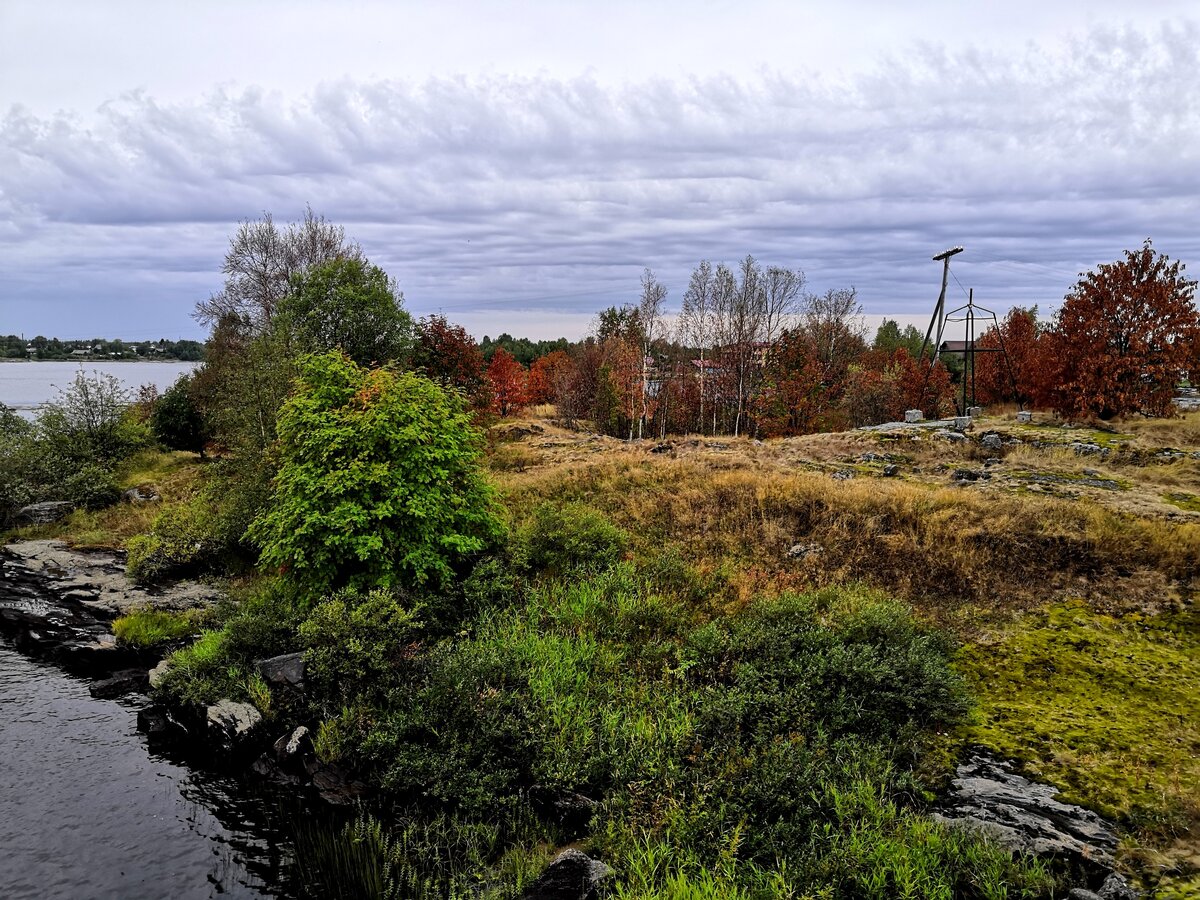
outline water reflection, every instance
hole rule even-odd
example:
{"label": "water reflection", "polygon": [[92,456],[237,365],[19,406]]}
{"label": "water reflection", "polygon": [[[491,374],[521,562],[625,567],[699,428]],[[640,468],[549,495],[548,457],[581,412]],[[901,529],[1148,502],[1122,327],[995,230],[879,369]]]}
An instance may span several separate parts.
{"label": "water reflection", "polygon": [[291,897],[289,845],[282,833],[278,802],[269,795],[250,794],[229,779],[184,768],[177,762],[149,750],[137,730],[133,703],[96,700],[88,694],[87,683],[0,645],[0,872],[0,891],[6,898],[133,898]]}

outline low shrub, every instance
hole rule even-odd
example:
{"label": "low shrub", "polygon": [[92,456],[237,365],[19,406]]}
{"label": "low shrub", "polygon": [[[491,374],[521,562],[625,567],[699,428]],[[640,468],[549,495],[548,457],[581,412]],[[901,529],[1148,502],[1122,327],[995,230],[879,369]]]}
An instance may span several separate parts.
{"label": "low shrub", "polygon": [[560,574],[576,571],[600,571],[614,564],[622,557],[628,544],[626,533],[611,523],[601,512],[581,503],[559,504],[548,502],[537,506],[529,522],[518,532],[518,541],[532,570]]}
{"label": "low shrub", "polygon": [[209,504],[202,498],[195,498],[190,502],[165,509],[156,519],[150,533],[133,537],[128,542],[127,571],[130,577],[140,584],[155,583],[169,579],[196,575],[219,566],[221,561],[221,543],[217,529],[217,520]]}
{"label": "low shrub", "polygon": [[299,635],[305,647],[309,680],[326,707],[337,707],[355,698],[374,695],[376,699],[396,681],[399,669],[414,652],[413,642],[419,638],[422,628],[420,608],[393,592],[378,589],[361,595],[349,590],[344,590],[316,605],[299,627]]}
{"label": "low shrub", "polygon": [[98,465],[86,464],[72,472],[62,483],[62,491],[64,498],[73,501],[77,506],[89,509],[99,509],[116,503],[121,498],[121,490],[112,472],[108,469]]}

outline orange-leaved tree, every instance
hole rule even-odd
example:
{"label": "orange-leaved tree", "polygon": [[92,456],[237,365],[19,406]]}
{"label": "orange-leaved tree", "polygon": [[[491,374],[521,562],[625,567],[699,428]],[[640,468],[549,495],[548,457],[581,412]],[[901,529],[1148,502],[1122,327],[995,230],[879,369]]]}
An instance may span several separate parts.
{"label": "orange-leaved tree", "polygon": [[502,347],[497,347],[487,371],[487,377],[491,388],[492,402],[492,410],[503,417],[517,412],[526,404],[527,377],[524,369],[509,352]]}
{"label": "orange-leaved tree", "polygon": [[1039,332],[1036,306],[1027,308],[1016,306],[1011,309],[996,327],[989,327],[977,341],[976,347],[980,352],[975,357],[975,372],[977,400],[984,404],[1009,401],[1027,404],[1036,396],[1040,361]]}
{"label": "orange-leaved tree", "polygon": [[531,365],[528,376],[528,402],[534,404],[558,402],[558,390],[564,379],[570,375],[575,368],[575,364],[564,351],[556,350],[535,360]]}
{"label": "orange-leaved tree", "polygon": [[1140,250],[1125,252],[1125,258],[1083,274],[1065,301],[1048,336],[1042,392],[1057,412],[1071,419],[1094,415],[1105,420],[1132,413],[1156,416],[1172,415],[1172,398],[1182,374],[1195,362],[1200,323],[1194,299],[1197,282],[1184,276],[1184,266],[1155,251],[1148,239]]}

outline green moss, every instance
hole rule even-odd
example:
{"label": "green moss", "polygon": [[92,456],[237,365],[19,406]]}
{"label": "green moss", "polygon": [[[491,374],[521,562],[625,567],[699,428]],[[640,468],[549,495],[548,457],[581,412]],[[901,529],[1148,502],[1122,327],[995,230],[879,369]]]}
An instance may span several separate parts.
{"label": "green moss", "polygon": [[1083,428],[1071,428],[1049,423],[1040,424],[1022,424],[1013,426],[1009,429],[1026,440],[1037,440],[1048,443],[1059,443],[1065,445],[1076,442],[1097,444],[1102,447],[1120,449],[1126,447],[1136,439],[1130,434]]}
{"label": "green moss", "polygon": [[1066,800],[1081,803],[1138,829],[1147,836],[1179,834],[1200,823],[1200,619],[1194,611],[1149,617],[1137,614],[1119,618],[1099,614],[1082,602],[1068,602],[1025,618],[997,643],[965,648],[958,662],[981,699],[976,721],[967,730],[966,738],[1023,761],[1029,772],[1059,785]]}
{"label": "green moss", "polygon": [[1186,511],[1195,512],[1200,512],[1200,496],[1184,492],[1175,492],[1163,496],[1165,502]]}

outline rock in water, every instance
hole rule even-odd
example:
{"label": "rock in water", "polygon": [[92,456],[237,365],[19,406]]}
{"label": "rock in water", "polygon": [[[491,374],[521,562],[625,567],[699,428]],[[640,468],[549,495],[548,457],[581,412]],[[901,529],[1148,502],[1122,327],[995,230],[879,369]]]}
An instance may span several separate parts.
{"label": "rock in water", "polygon": [[1097,874],[1106,874],[1112,870],[1117,838],[1112,825],[1094,812],[1055,799],[1058,789],[1051,785],[1031,781],[1016,773],[1010,763],[977,751],[957,767],[951,795],[935,817],[949,825],[971,827],[990,834],[1003,846],[1013,851],[1029,853],[1041,857],[1061,857]]}
{"label": "rock in water", "polygon": [[224,699],[206,708],[206,715],[208,735],[215,745],[223,750],[231,752],[240,746],[254,729],[261,723],[262,717],[258,710],[251,704]]}
{"label": "rock in water", "polygon": [[98,699],[112,699],[128,694],[146,690],[148,686],[147,672],[143,669],[129,669],[116,672],[110,677],[93,683],[89,689],[91,696]]}
{"label": "rock in water", "polygon": [[525,892],[522,900],[596,900],[599,896],[600,887],[603,881],[612,876],[613,870],[602,862],[593,859],[575,849],[566,849],[556,856],[541,875]]}

